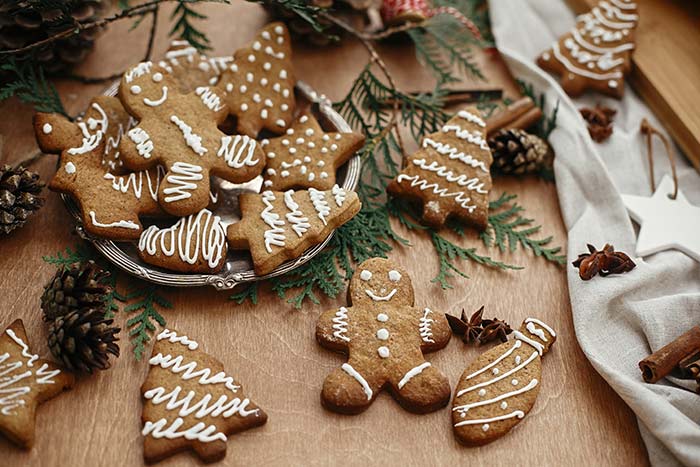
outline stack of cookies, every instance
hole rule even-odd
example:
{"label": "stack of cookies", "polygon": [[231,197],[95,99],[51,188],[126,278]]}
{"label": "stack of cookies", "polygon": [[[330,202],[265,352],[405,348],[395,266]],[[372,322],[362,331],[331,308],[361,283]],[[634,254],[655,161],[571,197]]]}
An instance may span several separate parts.
{"label": "stack of cookies", "polygon": [[[37,113],[34,122],[38,143],[43,152],[60,154],[60,165],[49,188],[72,196],[80,207],[85,230],[93,236],[119,241],[136,241],[142,261],[173,271],[211,273],[223,269],[229,248],[250,250],[257,275],[269,273],[285,261],[300,256],[306,249],[323,241],[336,228],[351,219],[361,208],[357,195],[336,185],[335,172],[365,143],[363,134],[325,132],[311,112],[300,109],[295,99],[290,37],[284,24],[274,22],[261,30],[250,44],[228,57],[207,58],[186,42],[176,40],[160,62],[140,62],[126,71],[121,80],[117,97],[101,96],[94,98],[83,117],[73,122],[58,114]],[[218,196],[212,192],[211,176],[238,184],[263,176],[263,193],[248,193],[240,196],[241,222],[227,226],[214,212]],[[167,229],[153,225],[145,229],[140,218],[173,218]]]}

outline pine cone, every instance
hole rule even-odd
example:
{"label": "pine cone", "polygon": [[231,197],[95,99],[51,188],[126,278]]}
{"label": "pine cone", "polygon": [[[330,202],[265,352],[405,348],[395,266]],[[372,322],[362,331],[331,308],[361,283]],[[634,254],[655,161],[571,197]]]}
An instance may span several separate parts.
{"label": "pine cone", "polygon": [[[23,0],[19,1],[0,1],[0,50],[20,48],[47,38],[72,27],[77,23],[88,23],[98,19],[107,3],[102,0],[73,0],[69,2],[41,2]],[[57,73],[66,71],[76,64],[82,62],[93,47],[98,32],[97,28],[92,28],[56,41],[41,48],[33,58],[37,60],[44,70],[50,73]]]}
{"label": "pine cone", "polygon": [[105,310],[93,308],[83,308],[72,311],[64,316],[59,316],[49,324],[48,345],[52,355],[72,371],[80,371],[91,373],[95,370],[104,370],[110,368],[109,354],[119,357],[119,347],[116,343],[119,339],[115,336],[120,332],[120,328],[112,326],[113,320],[104,318]]}
{"label": "pine cone", "polygon": [[15,169],[8,165],[0,166],[0,234],[8,234],[15,229],[23,226],[31,215],[43,205],[44,199],[38,196],[41,192],[45,185],[39,179],[39,175],[21,167]]}
{"label": "pine cone", "polygon": [[89,308],[101,310],[103,314],[106,310],[106,302],[108,295],[112,290],[111,286],[101,283],[110,273],[97,266],[92,260],[85,263],[58,270],[52,280],[46,285],[41,300],[41,307],[44,313],[44,321],[50,321],[68,314],[76,310]]}
{"label": "pine cone", "polygon": [[519,129],[502,129],[488,139],[488,143],[491,149],[493,157],[493,163],[491,167],[492,174],[512,174],[519,175],[537,173],[544,169],[551,169],[554,155],[548,143],[541,138]]}

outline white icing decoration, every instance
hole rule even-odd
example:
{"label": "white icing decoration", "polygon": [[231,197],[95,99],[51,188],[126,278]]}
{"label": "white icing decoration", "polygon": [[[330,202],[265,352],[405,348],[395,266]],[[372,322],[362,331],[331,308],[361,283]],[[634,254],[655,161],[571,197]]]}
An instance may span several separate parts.
{"label": "white icing decoration", "polygon": [[466,120],[471,123],[473,123],[483,128],[486,128],[486,123],[477,115],[465,110],[460,110],[457,115],[461,118]]}
{"label": "white icing decoration", "polygon": [[164,199],[165,202],[172,202],[190,198],[192,194],[187,191],[196,189],[198,185],[194,182],[203,180],[202,167],[196,165],[178,161],[171,166],[170,170],[173,174],[167,176],[166,181],[174,185],[163,190],[164,194],[174,196],[166,196]]}
{"label": "white icing decoration", "polygon": [[[538,379],[532,379],[529,384],[517,390],[505,393],[491,399],[470,403],[453,407],[452,411],[457,411],[461,413],[466,413],[469,409],[492,404],[529,391],[538,385]],[[501,408],[505,409],[507,406],[507,402],[506,405],[501,404]],[[479,395],[485,395],[480,393]]]}
{"label": "white icing decoration", "polygon": [[234,379],[222,371],[212,375],[212,370],[208,368],[197,369],[198,363],[193,361],[183,364],[184,357],[180,355],[174,357],[171,355],[165,355],[158,353],[149,360],[149,364],[155,366],[159,366],[164,369],[169,369],[172,373],[177,374],[181,373],[181,379],[186,380],[197,379],[197,382],[202,385],[215,384],[223,383],[227,389],[233,392],[237,392],[240,386],[234,384]]}
{"label": "white icing decoration", "polygon": [[505,410],[508,406],[508,403],[504,401],[500,404],[501,409]]}
{"label": "white icing decoration", "polygon": [[536,349],[540,356],[543,354],[544,346],[540,343],[524,335],[518,330],[513,331],[513,335],[516,339],[521,340]]}
{"label": "white icing decoration", "polygon": [[129,130],[127,134],[131,141],[135,143],[138,154],[146,159],[149,159],[154,148],[153,142],[147,132],[141,128],[137,127]]}
{"label": "white icing decoration", "polygon": [[487,394],[485,389],[481,389],[478,391],[478,395],[482,397]]}
{"label": "white icing decoration", "polygon": [[130,92],[135,95],[137,95],[141,93],[142,92],[142,88],[138,85],[132,85],[130,88]]}
{"label": "white icing decoration", "polygon": [[478,424],[482,424],[486,422],[492,422],[504,420],[509,419],[515,417],[521,419],[526,415],[521,411],[517,410],[507,415],[499,416],[486,419],[482,419],[468,420],[456,423],[453,427],[457,427],[467,425]]}
{"label": "white icing decoration", "polygon": [[[106,114],[102,108],[96,103],[92,103],[91,108],[95,109],[100,115],[100,119],[90,118],[85,122],[78,122],[78,126],[82,133],[82,142],[80,147],[67,149],[67,153],[73,155],[81,155],[92,151],[98,146],[101,141],[103,136],[108,130],[108,119]],[[97,130],[93,133],[89,132],[92,130]]]}
{"label": "white icing decoration", "polygon": [[[256,140],[246,135],[238,135],[232,136],[226,135],[221,137],[221,144],[217,154],[218,157],[223,157],[229,167],[239,169],[245,166],[254,166],[259,163],[259,159],[254,159],[257,144]],[[245,154],[245,158],[241,157]]]}
{"label": "white icing decoration", "polygon": [[497,377],[475,385],[471,386],[459,391],[455,397],[459,397],[464,394],[471,391],[488,386],[505,378],[518,371],[523,368],[536,358],[538,357],[538,352],[533,352],[527,360],[519,365]]}
{"label": "white icing decoration", "polygon": [[349,342],[350,340],[346,335],[348,323],[347,320],[347,314],[348,310],[344,307],[340,307],[338,311],[335,314],[335,316],[332,320],[333,323],[332,327],[335,331],[334,330],[333,334],[336,338]]}
{"label": "white icing decoration", "polygon": [[327,225],[327,221],[326,216],[330,215],[330,207],[328,203],[325,198],[325,193],[321,191],[317,190],[313,188],[308,189],[311,201],[316,211],[319,218],[324,223],[322,224]]}
{"label": "white icing decoration", "polygon": [[432,338],[433,335],[431,329],[431,324],[435,321],[427,316],[433,312],[429,308],[425,308],[423,315],[420,319],[420,324],[419,329],[422,341],[428,343],[433,343],[435,342]]}
{"label": "white icing decoration", "polygon": [[377,339],[382,340],[388,340],[389,336],[390,335],[388,330],[384,328],[380,328],[382,329],[377,330],[376,335]]}
{"label": "white icing decoration", "polygon": [[552,49],[555,56],[566,69],[575,74],[597,80],[617,79],[622,78],[622,74],[619,70],[611,73],[604,73],[602,74],[590,72],[590,71],[573,66],[565,56],[560,52],[558,43],[553,43]]}
{"label": "white icing decoration", "polygon": [[158,193],[161,181],[166,169],[162,166],[158,166],[156,170],[156,178],[154,183],[151,177],[151,172],[146,170],[131,173],[127,176],[116,176],[110,173],[105,173],[104,178],[112,181],[112,189],[125,193],[131,190],[136,198],[140,200],[143,189],[143,179],[145,177],[149,193],[154,202],[158,200]]}
{"label": "white icing decoration", "polygon": [[431,362],[425,362],[408,371],[401,379],[398,384],[398,389],[401,390],[410,380],[418,375],[423,372],[423,370],[431,366]]}
{"label": "white icing decoration", "polygon": [[268,253],[272,253],[271,245],[282,247],[285,247],[285,236],[283,227],[285,223],[277,213],[272,212],[274,208],[272,202],[275,201],[275,197],[272,191],[266,191],[262,193],[262,201],[265,206],[264,210],[261,213],[261,218],[270,228],[264,232],[263,236],[266,249]]}
{"label": "white icing decoration", "polygon": [[208,87],[197,87],[195,90],[195,94],[199,96],[204,105],[211,110],[217,112],[223,109],[224,107],[221,103],[221,99],[212,88]]}
{"label": "white icing decoration", "polygon": [[526,327],[527,331],[536,336],[545,342],[549,341],[548,340],[545,333],[542,329],[537,328],[532,322],[527,322]]}
{"label": "white icing decoration", "polygon": [[433,194],[439,195],[441,197],[454,197],[456,202],[464,209],[472,213],[476,209],[476,205],[470,205],[471,198],[467,197],[463,191],[455,192],[449,192],[447,188],[442,188],[436,183],[431,183],[426,179],[421,178],[419,175],[411,176],[404,174],[400,174],[397,179],[397,182],[400,183],[405,180],[411,180],[411,187],[418,186],[422,191],[431,189]]}
{"label": "white icing decoration", "polygon": [[144,398],[151,400],[154,405],[158,405],[166,401],[166,410],[178,410],[178,417],[186,417],[192,415],[197,419],[201,419],[207,417],[219,417],[228,418],[235,414],[245,417],[253,414],[257,414],[259,410],[245,410],[250,402],[248,398],[242,400],[237,397],[229,399],[227,395],[222,395],[212,403],[213,397],[211,394],[205,394],[197,403],[191,404],[197,396],[196,391],[188,391],[184,398],[178,399],[183,389],[178,384],[171,392],[167,393],[165,388],[161,387],[157,387],[149,390],[144,393]]}
{"label": "white icing decoration", "polygon": [[42,126],[42,130],[44,134],[49,134],[52,132],[53,128],[51,124],[50,123],[46,123]]}
{"label": "white icing decoration", "polygon": [[387,358],[390,356],[390,352],[388,348],[386,346],[382,346],[377,349],[377,351],[378,353],[381,358]]}
{"label": "white icing decoration", "polygon": [[156,338],[158,341],[166,339],[171,343],[177,343],[181,344],[185,346],[190,350],[196,350],[199,344],[195,341],[188,338],[188,336],[181,336],[177,334],[177,333],[166,328],[162,332],[158,334]]}
{"label": "white icing decoration", "polygon": [[157,72],[153,74],[152,79],[155,82],[160,82],[163,80],[163,76],[162,73],[158,72]]}
{"label": "white icing decoration", "polygon": [[68,162],[67,164],[66,162],[65,169],[66,173],[71,174],[77,173],[76,172],[77,170],[75,164],[72,162]]}
{"label": "white icing decoration", "polygon": [[396,282],[400,281],[402,276],[401,276],[400,272],[399,272],[395,270],[390,270],[388,273],[388,277],[390,281],[395,282]]}
{"label": "white icing decoration", "polygon": [[470,178],[465,174],[455,175],[452,171],[447,169],[447,167],[438,165],[438,161],[432,161],[429,165],[425,159],[413,159],[412,163],[424,170],[433,172],[451,183],[455,183],[461,187],[465,187],[467,190],[474,191],[481,194],[486,194],[489,192],[483,189],[484,183],[477,177]]}
{"label": "white icing decoration", "polygon": [[142,62],[127,71],[124,76],[126,83],[131,83],[135,77],[137,78],[149,73],[152,66],[152,62],[146,61],[147,62]]}
{"label": "white icing decoration", "polygon": [[15,343],[20,346],[21,350],[21,355],[28,359],[27,364],[28,367],[33,367],[33,363],[39,358],[38,355],[31,353],[28,346],[22,339],[17,336],[13,330],[8,328],[5,332]]}
{"label": "white icing decoration", "polygon": [[384,313],[379,313],[376,318],[378,322],[387,322],[389,319],[388,315]]}
{"label": "white icing decoration", "polygon": [[371,278],[372,277],[372,273],[368,270],[362,270],[360,274],[360,278],[364,281],[369,281]]}
{"label": "white icing decoration", "polygon": [[97,221],[95,211],[89,211],[89,214],[91,222],[95,227],[108,228],[123,228],[136,230],[140,230],[140,226],[134,222],[130,220],[120,220],[115,222],[109,223],[102,223]]}
{"label": "white icing decoration", "polygon": [[336,184],[337,185],[334,185],[331,192],[334,197],[335,202],[338,207],[342,207],[342,206],[345,201],[347,196],[347,192]]}
{"label": "white icing decoration", "polygon": [[168,426],[168,420],[163,418],[155,422],[146,421],[142,433],[143,436],[151,436],[157,439],[163,438],[172,439],[183,437],[188,440],[192,440],[205,443],[217,440],[226,441],[227,439],[226,435],[217,431],[217,427],[214,425],[207,426],[203,421],[198,423],[184,431],[177,431],[185,423],[182,418],[178,417]]}
{"label": "white icing decoration", "polygon": [[155,100],[155,101],[144,97],[143,102],[147,105],[153,107],[157,107],[163,103],[167,100],[168,90],[167,86],[163,86],[162,89],[162,95],[159,99]]}
{"label": "white icing decoration", "polygon": [[486,141],[480,133],[476,132],[471,132],[468,130],[463,128],[458,125],[449,124],[442,127],[442,132],[447,133],[453,131],[458,138],[466,141],[473,144],[477,145],[480,149],[485,150],[489,150],[489,147]]}
{"label": "white icing decoration", "polygon": [[311,227],[311,225],[308,218],[304,216],[302,212],[299,210],[299,206],[293,198],[294,192],[293,190],[289,190],[284,193],[284,201],[286,206],[290,212],[285,215],[287,220],[296,234],[300,237]]}
{"label": "white icing decoration", "polygon": [[457,149],[447,144],[442,143],[427,137],[423,139],[422,146],[423,148],[432,147],[440,154],[447,155],[449,159],[454,160],[456,159],[473,168],[478,168],[489,174],[489,170],[483,162],[474,158],[474,156],[461,152]]}
{"label": "white icing decoration", "polygon": [[192,127],[186,124],[185,122],[175,115],[170,116],[170,121],[172,122],[179,128],[183,135],[186,143],[195,153],[201,156],[205,154],[207,150],[202,144],[202,138],[196,134],[192,132]]}
{"label": "white icing decoration", "polygon": [[389,301],[394,296],[397,291],[397,289],[392,289],[392,291],[388,294],[383,296],[379,296],[377,295],[372,291],[368,289],[364,290],[368,296],[374,301]]}
{"label": "white icing decoration", "polygon": [[344,363],[341,367],[347,374],[356,379],[361,386],[367,397],[368,401],[372,399],[373,392],[369,386],[366,380],[348,363]]}
{"label": "white icing decoration", "polygon": [[518,382],[518,380],[514,378],[514,379],[511,380],[511,384],[514,386],[517,386]]}

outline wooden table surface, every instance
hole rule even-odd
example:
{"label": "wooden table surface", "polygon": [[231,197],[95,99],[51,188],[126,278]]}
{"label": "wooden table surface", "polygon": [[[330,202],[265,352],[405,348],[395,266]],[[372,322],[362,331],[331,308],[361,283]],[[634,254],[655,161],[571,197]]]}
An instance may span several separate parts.
{"label": "wooden table surface", "polygon": [[[320,348],[314,338],[315,323],[320,311],[345,304],[344,297],[297,311],[266,290],[256,305],[237,306],[212,288],[163,290],[176,307],[165,314],[169,326],[199,340],[204,349],[223,361],[227,371],[242,382],[247,394],[265,409],[270,419],[265,426],[230,437],[225,465],[456,465],[644,465],[648,462],[633,414],[592,368],[579,347],[574,334],[564,270],[522,251],[505,257],[508,261],[527,267],[524,271],[500,272],[468,264],[463,265],[471,280],[455,280],[455,289],[444,291],[429,281],[438,268],[428,238],[410,232],[411,248],[396,248],[389,256],[412,273],[417,304],[456,314],[464,307],[470,313],[484,303],[488,314],[504,318],[516,327],[527,315],[540,317],[558,331],[558,341],[544,361],[542,387],[537,404],[525,420],[506,437],[483,448],[462,448],[452,436],[449,407],[427,415],[415,415],[402,410],[386,392],[380,395],[369,410],[359,416],[341,416],[322,409],[319,394],[325,375],[344,362],[342,357]],[[30,452],[21,451],[0,436],[0,457],[3,465],[67,466],[142,465],[141,410],[140,387],[148,368],[146,359],[137,363],[122,331],[122,355],[110,371],[79,379],[74,389],[39,407],[37,422],[37,442]],[[48,192],[46,205],[25,227],[0,241],[0,326],[5,327],[18,317],[23,319],[34,351],[47,357],[46,335],[39,304],[43,286],[56,271],[40,259],[78,242],[58,195]],[[367,58],[359,43],[328,49],[297,48],[294,66],[299,77],[335,100],[344,94]],[[228,53],[249,40],[266,18],[259,6],[237,2],[232,6],[211,6],[206,9],[211,18],[207,26],[217,53]],[[94,54],[80,72],[100,76],[121,69],[142,57],[147,26],[126,34],[127,24],[115,25],[99,40]],[[528,214],[541,222],[563,247],[566,240],[554,185],[539,180],[496,180],[493,197],[503,191],[517,193]],[[0,162],[13,164],[35,150],[29,109],[12,100],[1,105],[0,135],[4,141]],[[481,352],[454,338],[446,348],[427,357],[448,376],[453,387],[465,366]],[[429,84],[426,73],[416,67],[410,49],[391,52],[388,60],[403,87]],[[60,91],[70,113],[83,108],[100,87],[61,83]],[[33,167],[49,180],[55,166],[54,156],[48,156]],[[161,465],[189,465],[198,463],[194,455],[179,454]],[[167,49],[166,26],[162,26],[155,46],[158,54]],[[484,67],[494,79],[504,80],[503,70],[486,60]],[[122,324],[126,317],[119,313],[116,320]],[[480,245],[473,238],[464,242]]]}

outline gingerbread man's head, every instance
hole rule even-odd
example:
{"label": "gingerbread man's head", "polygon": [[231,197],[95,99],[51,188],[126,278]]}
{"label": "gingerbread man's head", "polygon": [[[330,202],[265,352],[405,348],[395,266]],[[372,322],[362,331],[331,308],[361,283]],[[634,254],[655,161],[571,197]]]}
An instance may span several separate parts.
{"label": "gingerbread man's head", "polygon": [[399,306],[414,306],[414,293],[410,278],[406,272],[388,259],[378,258],[372,258],[361,263],[356,270],[349,287],[349,302],[354,306],[375,306],[383,304],[389,304],[394,307]]}
{"label": "gingerbread man's head", "polygon": [[140,118],[167,102],[177,91],[177,83],[164,67],[158,66],[147,60],[127,70],[122,79],[120,87],[120,96],[124,104],[131,113]]}

